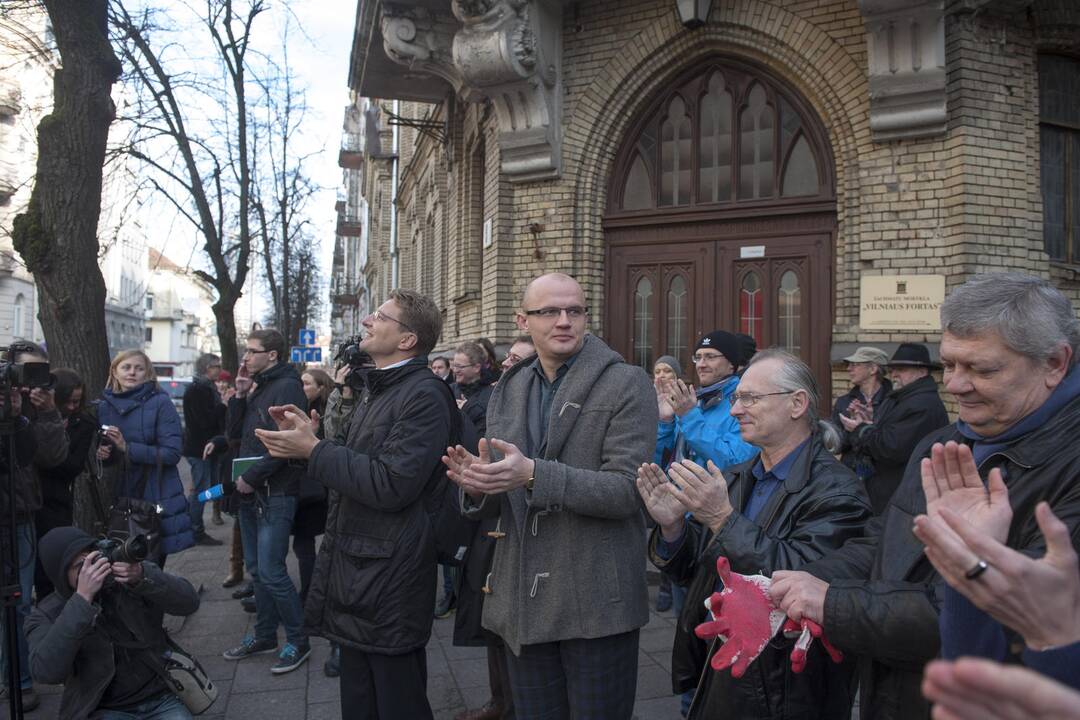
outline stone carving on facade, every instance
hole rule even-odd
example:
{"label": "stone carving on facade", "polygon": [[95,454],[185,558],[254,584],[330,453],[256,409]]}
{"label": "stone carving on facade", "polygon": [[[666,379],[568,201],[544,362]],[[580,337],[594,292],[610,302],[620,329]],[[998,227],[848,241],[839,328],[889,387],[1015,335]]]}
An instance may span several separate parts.
{"label": "stone carving on facade", "polygon": [[463,99],[474,102],[489,99],[496,114],[503,172],[514,182],[553,178],[560,173],[561,149],[561,90],[560,79],[561,33],[561,2],[557,0],[452,0],[453,17],[442,17],[423,8],[383,3],[382,31],[387,55],[397,62],[446,79]]}
{"label": "stone carving on facade", "polygon": [[381,27],[385,52],[390,59],[421,73],[435,75],[444,79],[460,94],[465,90],[462,74],[452,62],[453,37],[457,27],[452,18],[435,13],[424,8],[412,7],[406,4],[383,3]]}
{"label": "stone carving on facade", "polygon": [[942,135],[946,130],[945,20],[942,0],[858,0],[866,29],[870,99],[870,127],[875,142]]}

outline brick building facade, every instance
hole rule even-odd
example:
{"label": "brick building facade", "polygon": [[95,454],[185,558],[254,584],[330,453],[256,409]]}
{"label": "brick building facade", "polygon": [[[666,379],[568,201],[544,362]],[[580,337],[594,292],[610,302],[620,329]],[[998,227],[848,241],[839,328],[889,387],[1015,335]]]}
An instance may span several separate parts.
{"label": "brick building facade", "polygon": [[[664,352],[688,357],[695,337],[716,327],[750,330],[762,345],[787,345],[803,355],[826,382],[833,364],[857,343],[938,342],[935,332],[860,328],[860,283],[865,276],[939,274],[951,288],[973,273],[1013,268],[1048,276],[1080,303],[1080,299],[1080,4],[1067,0],[957,0],[943,3],[906,0],[697,0],[470,0],[411,2],[359,0],[350,75],[355,93],[375,99],[360,163],[367,220],[363,291],[375,307],[396,284],[434,295],[446,315],[442,348],[481,335],[506,343],[516,332],[512,316],[527,280],[546,271],[566,271],[581,280],[593,310],[589,327],[631,360],[646,365]],[[683,14],[687,6],[705,7],[702,18]]]}

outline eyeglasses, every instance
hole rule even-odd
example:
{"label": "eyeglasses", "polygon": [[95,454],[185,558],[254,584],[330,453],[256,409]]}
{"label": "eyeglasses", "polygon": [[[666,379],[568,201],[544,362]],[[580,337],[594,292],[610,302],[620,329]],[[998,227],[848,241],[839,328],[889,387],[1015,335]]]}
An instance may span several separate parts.
{"label": "eyeglasses", "polygon": [[732,404],[738,403],[745,407],[750,407],[754,405],[763,398],[772,396],[792,394],[798,391],[785,391],[783,392],[778,392],[758,394],[750,393],[736,393],[732,395]]}
{"label": "eyeglasses", "polygon": [[479,363],[473,363],[466,365],[452,364],[449,366],[452,370],[459,371],[470,367],[474,367],[479,365]]}
{"label": "eyeglasses", "polygon": [[270,350],[258,350],[251,348],[245,348],[244,353],[245,357],[247,355],[262,354],[267,353],[272,351]]}
{"label": "eyeglasses", "polygon": [[713,362],[725,357],[720,353],[711,353],[709,354],[696,354],[692,356],[692,360],[694,363],[705,362]]}
{"label": "eyeglasses", "polygon": [[585,317],[589,312],[589,308],[581,306],[571,306],[566,308],[552,307],[545,307],[537,309],[524,311],[524,315],[538,317],[544,319],[555,319],[560,317],[564,311],[569,319],[574,320]]}
{"label": "eyeglasses", "polygon": [[391,321],[396,323],[409,332],[415,332],[410,326],[395,318],[387,314],[380,309],[376,309],[372,314],[372,317],[377,320],[384,321]]}
{"label": "eyeglasses", "polygon": [[509,353],[505,356],[504,361],[508,361],[513,364],[517,363],[523,359],[523,357],[513,353]]}

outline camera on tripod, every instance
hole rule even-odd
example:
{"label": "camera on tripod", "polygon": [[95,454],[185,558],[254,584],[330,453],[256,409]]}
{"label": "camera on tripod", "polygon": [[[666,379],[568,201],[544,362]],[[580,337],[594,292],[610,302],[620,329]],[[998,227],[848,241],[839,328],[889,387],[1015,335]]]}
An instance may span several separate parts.
{"label": "camera on tripod", "polygon": [[97,551],[111,564],[117,562],[132,564],[141,562],[147,558],[149,551],[149,541],[145,535],[139,534],[123,540],[112,537],[99,538],[93,545],[93,549]]}

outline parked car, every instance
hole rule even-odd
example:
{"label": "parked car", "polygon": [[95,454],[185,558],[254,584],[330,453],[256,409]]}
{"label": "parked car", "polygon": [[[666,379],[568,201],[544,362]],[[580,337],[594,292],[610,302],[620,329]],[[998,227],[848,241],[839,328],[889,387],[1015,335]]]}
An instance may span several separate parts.
{"label": "parked car", "polygon": [[192,377],[167,377],[158,379],[160,385],[169,395],[180,416],[182,427],[184,424],[183,401],[183,397],[186,390],[192,383]]}

